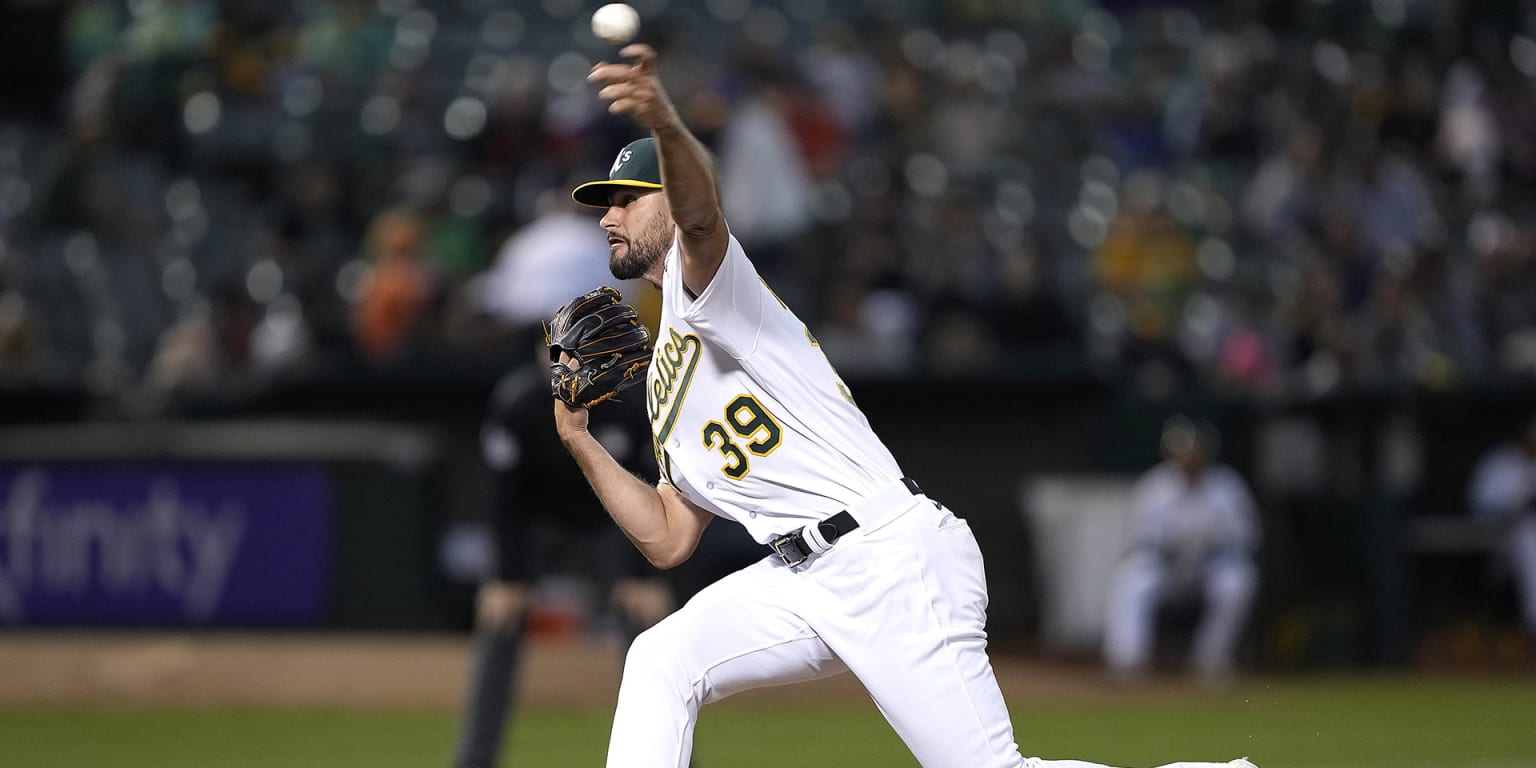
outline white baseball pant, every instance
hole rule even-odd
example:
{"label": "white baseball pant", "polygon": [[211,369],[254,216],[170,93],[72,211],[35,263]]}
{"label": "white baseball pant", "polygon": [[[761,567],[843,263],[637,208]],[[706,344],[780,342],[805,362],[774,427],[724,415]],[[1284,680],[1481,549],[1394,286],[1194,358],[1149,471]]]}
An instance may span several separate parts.
{"label": "white baseball pant", "polygon": [[[796,569],[771,556],[706,587],[682,608],[634,640],[627,657],[607,757],[608,768],[683,768],[689,764],[699,707],[745,690],[806,681],[852,670],[869,692],[877,707],[924,768],[1107,768],[1093,762],[1025,760],[1017,749],[1008,712],[985,650],[986,587],[981,553],[967,524],[925,497],[901,495],[893,505],[884,491],[870,500],[888,502],[884,510],[867,503],[852,511],[862,525]],[[1222,764],[1190,764],[1190,768],[1214,768]]]}
{"label": "white baseball pant", "polygon": [[[1144,668],[1149,661],[1153,647],[1156,614],[1164,597],[1170,574],[1160,558],[1151,553],[1134,552],[1117,566],[1107,604],[1104,652],[1108,666],[1114,671],[1131,672]],[[1191,654],[1192,666],[1203,673],[1221,673],[1230,670],[1257,586],[1257,569],[1249,559],[1225,556],[1206,564],[1197,581],[1202,603],[1202,613]]]}

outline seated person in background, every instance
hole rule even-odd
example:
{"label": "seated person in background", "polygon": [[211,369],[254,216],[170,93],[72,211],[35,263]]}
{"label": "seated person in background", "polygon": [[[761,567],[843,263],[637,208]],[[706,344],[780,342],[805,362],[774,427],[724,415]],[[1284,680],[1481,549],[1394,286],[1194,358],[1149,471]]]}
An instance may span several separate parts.
{"label": "seated person in background", "polygon": [[1197,597],[1200,601],[1200,618],[1191,655],[1191,667],[1207,684],[1227,681],[1233,669],[1235,652],[1247,620],[1258,579],[1255,555],[1260,534],[1255,506],[1246,483],[1231,467],[1213,462],[1218,438],[1213,428],[1178,415],[1166,423],[1160,440],[1165,460],[1145,473],[1134,486],[1126,552],[1113,574],[1108,602],[1104,651],[1109,671],[1119,679],[1132,679],[1145,672],[1153,652],[1156,614],[1170,598]]}
{"label": "seated person in background", "polygon": [[1469,487],[1469,506],[1476,517],[1508,526],[1503,536],[1504,554],[1514,574],[1524,631],[1536,639],[1536,414],[1526,422],[1520,437],[1494,447],[1478,463]]}

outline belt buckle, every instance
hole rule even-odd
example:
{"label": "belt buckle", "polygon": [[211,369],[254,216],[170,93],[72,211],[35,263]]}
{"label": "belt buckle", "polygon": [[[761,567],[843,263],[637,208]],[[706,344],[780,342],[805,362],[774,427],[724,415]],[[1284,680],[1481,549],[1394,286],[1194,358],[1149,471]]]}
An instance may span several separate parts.
{"label": "belt buckle", "polygon": [[809,553],[808,548],[801,542],[799,532],[780,536],[772,540],[769,545],[773,552],[778,557],[789,567],[793,568],[803,563],[808,559]]}

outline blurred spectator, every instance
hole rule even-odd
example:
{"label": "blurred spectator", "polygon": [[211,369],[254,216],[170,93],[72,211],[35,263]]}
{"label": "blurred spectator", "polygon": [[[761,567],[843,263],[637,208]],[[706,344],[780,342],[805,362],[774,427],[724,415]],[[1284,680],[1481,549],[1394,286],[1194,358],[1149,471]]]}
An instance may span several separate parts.
{"label": "blurred spectator", "polygon": [[384,360],[402,351],[427,321],[426,311],[433,295],[434,281],[425,256],[425,233],[422,221],[416,214],[403,210],[391,210],[379,215],[370,227],[364,246],[372,268],[355,307],[354,329],[361,352],[376,360]]}
{"label": "blurred spectator", "polygon": [[1212,350],[1211,364],[1214,369],[1213,390],[1228,393],[1247,393],[1268,399],[1277,395],[1282,387],[1277,334],[1272,321],[1273,310],[1265,303],[1265,297],[1244,293],[1234,297],[1223,326],[1216,331],[1219,338]]}
{"label": "blurred spectator", "polygon": [[1358,191],[1358,225],[1362,263],[1360,268],[1383,267],[1390,273],[1403,271],[1399,259],[1410,258],[1414,249],[1433,244],[1440,235],[1441,225],[1422,166],[1407,147],[1397,146],[1368,154],[1364,159],[1362,186]]}
{"label": "blurred spectator", "polygon": [[1114,572],[1107,608],[1104,654],[1110,672],[1119,679],[1132,680],[1146,672],[1152,661],[1158,614],[1172,603],[1195,601],[1200,611],[1190,659],[1191,669],[1206,683],[1221,684],[1234,672],[1235,657],[1259,578],[1255,558],[1260,535],[1256,508],[1247,484],[1233,469],[1215,461],[1218,436],[1209,424],[1197,424],[1182,416],[1168,420],[1160,439],[1166,460],[1143,475],[1134,488],[1125,555]]}
{"label": "blurred spectator", "polygon": [[277,191],[276,211],[273,217],[278,237],[284,241],[292,261],[283,265],[285,276],[291,276],[306,288],[317,282],[328,282],[338,265],[344,261],[354,230],[353,213],[343,197],[346,180],[343,169],[336,159],[316,156],[303,159],[286,173]]}
{"label": "blurred spectator", "polygon": [[1102,285],[1126,304],[1129,313],[1131,334],[1141,340],[1156,341],[1166,339],[1172,334],[1180,306],[1195,275],[1195,252],[1189,238],[1168,215],[1163,204],[1165,180],[1155,171],[1143,170],[1128,175],[1123,190],[1124,208],[1111,225],[1094,261],[1096,272]]}
{"label": "blurred spectator", "polygon": [[1477,214],[1468,228],[1468,239],[1481,268],[1481,277],[1476,304],[1479,309],[1479,323],[1490,353],[1501,370],[1531,376],[1536,375],[1536,225],[1498,212],[1490,211]]}
{"label": "blurred spectator", "polygon": [[819,302],[825,307],[820,318],[812,323],[830,361],[844,374],[893,376],[911,368],[918,360],[916,342],[921,310],[917,298],[901,280],[900,264],[903,258],[903,247],[882,219],[860,222],[851,229],[846,244],[832,243],[828,248],[843,251],[838,258],[824,256],[824,263],[831,275],[822,287],[828,292]]}
{"label": "blurred spectator", "polygon": [[1284,140],[1283,151],[1266,158],[1250,177],[1244,192],[1243,211],[1245,222],[1258,236],[1270,237],[1296,230],[1308,218],[1316,213],[1320,164],[1322,153],[1320,132],[1309,123],[1300,122]]}
{"label": "blurred spectator", "polygon": [[1071,312],[1062,304],[1060,295],[1053,287],[1052,267],[1046,260],[1031,233],[1020,233],[1019,241],[1003,243],[999,248],[996,291],[989,300],[980,305],[981,316],[1005,353],[997,364],[1014,374],[1048,370],[1053,366],[1076,358],[1078,332]]}
{"label": "blurred spectator", "polygon": [[756,85],[746,97],[732,107],[731,115],[719,134],[718,162],[722,204],[731,217],[731,231],[754,255],[754,262],[770,281],[783,270],[784,247],[811,223],[811,176],[806,159],[786,116],[791,105],[788,85],[768,80]]}
{"label": "blurred spectator", "polygon": [[82,0],[73,4],[65,21],[63,33],[67,62],[71,75],[78,77],[96,60],[116,47],[122,26],[123,10],[118,3],[111,0]]}
{"label": "blurred spectator", "polygon": [[1458,173],[1464,190],[1471,201],[1485,204],[1497,193],[1499,184],[1497,173],[1503,153],[1502,138],[1485,80],[1470,62],[1457,62],[1446,77],[1441,98],[1441,114],[1437,139],[1439,151]]}
{"label": "blurred spectator", "polygon": [[877,375],[894,373],[908,365],[913,350],[903,345],[910,325],[914,322],[914,309],[899,296],[887,291],[866,291],[859,281],[843,280],[833,287],[829,310],[818,327],[817,338],[832,364],[844,375]]}
{"label": "blurred spectator", "polygon": [[1536,415],[1527,421],[1521,434],[1515,439],[1494,447],[1480,461],[1475,469],[1468,491],[1470,508],[1476,517],[1498,524],[1502,528],[1504,549],[1502,560],[1512,573],[1519,605],[1520,618],[1527,633],[1536,639]]}
{"label": "blurred spectator", "polygon": [[299,370],[309,363],[314,352],[315,342],[300,301],[292,294],[282,294],[271,301],[251,331],[250,348],[250,364],[254,372],[267,376],[278,376]]}
{"label": "blurred spectator", "polygon": [[[1359,4],[1300,14],[1264,7],[1087,2],[1046,11],[895,3],[872,16],[852,7],[766,9],[748,26],[730,3],[657,4],[645,27],[669,53],[664,78],[721,163],[732,220],[809,320],[832,316],[857,338],[868,323],[896,352],[868,370],[878,376],[925,375],[924,349],[976,362],[1020,344],[1077,366],[1102,360],[1101,374],[1168,388],[1216,381],[1230,397],[1301,398],[1351,391],[1472,386],[1536,374],[1536,250],[1530,189],[1536,173],[1536,56],[1529,19],[1460,5]],[[491,270],[481,238],[526,225],[556,169],[599,164],[628,127],[608,117],[582,78],[600,50],[566,4],[429,3],[316,0],[294,3],[80,0],[56,16],[68,91],[51,122],[7,124],[0,140],[0,209],[16,252],[46,253],[83,232],[98,245],[99,263],[77,278],[84,314],[57,298],[59,280],[15,284],[62,374],[84,381],[89,360],[137,379],[155,338],[178,319],[172,307],[270,256],[327,357],[386,356],[410,338],[435,352],[486,355],[457,331],[458,289]],[[398,206],[414,211],[419,268],[383,258],[367,282],[349,252]],[[122,326],[123,348],[103,358],[97,334],[59,329]],[[356,334],[331,317],[367,283]],[[248,252],[264,230],[281,241],[271,254]],[[176,294],[150,290],[163,267]],[[868,308],[897,307],[889,322]]]}
{"label": "blurred spectator", "polygon": [[493,264],[470,288],[473,304],[508,329],[547,321],[562,304],[597,287],[616,283],[609,269],[609,246],[594,209],[583,208],[570,199],[566,190],[572,185],[562,185],[539,196],[537,216],[510,235],[502,245]]}
{"label": "blurred spectator", "polygon": [[[468,213],[471,208],[483,206],[482,200],[489,196],[489,191],[469,192],[470,188],[484,183],[473,175],[451,180],[451,170],[440,158],[420,158],[404,169],[399,180],[397,197],[416,215],[422,228],[422,251],[428,271],[446,288],[448,284],[457,283],[478,272],[485,266],[477,223],[472,215],[460,215],[458,208]],[[457,194],[462,199],[457,207],[449,200]]]}
{"label": "blurred spectator", "polygon": [[[880,71],[869,51],[861,48],[854,29],[848,22],[827,20],[831,23],[817,24],[814,30],[815,39],[802,54],[801,67],[822,101],[836,115],[841,133],[862,139],[878,115]],[[813,169],[822,170],[819,164],[812,162]]]}
{"label": "blurred spectator", "polygon": [[145,378],[145,384],[152,391],[170,393],[191,391],[204,392],[214,389],[228,366],[221,348],[212,312],[205,302],[186,308],[177,322],[168,327],[159,339]]}
{"label": "blurred spectator", "polygon": [[1423,305],[1420,297],[1402,276],[1389,276],[1378,280],[1373,287],[1373,293],[1367,300],[1367,310],[1360,315],[1361,326],[1356,332],[1361,341],[1363,353],[1361,379],[1383,391],[1439,382],[1442,371],[1449,366],[1449,360],[1439,354],[1439,330]]}
{"label": "blurred spectator", "polygon": [[300,27],[297,46],[299,59],[313,65],[327,81],[345,92],[355,92],[368,86],[385,65],[392,33],[388,20],[373,10],[373,4],[363,0],[337,0],[336,2],[306,3],[308,10]]}
{"label": "blurred spectator", "polygon": [[177,319],[157,337],[142,383],[151,404],[159,404],[163,398],[181,395],[204,396],[226,390],[232,381],[247,370],[252,354],[253,330],[258,322],[256,308],[242,290],[233,286],[222,286],[213,291],[212,298],[191,300],[181,307]]}
{"label": "blurred spectator", "polygon": [[47,364],[42,334],[38,328],[35,312],[28,307],[25,297],[18,292],[0,289],[0,384],[12,384],[35,383],[43,377]]}

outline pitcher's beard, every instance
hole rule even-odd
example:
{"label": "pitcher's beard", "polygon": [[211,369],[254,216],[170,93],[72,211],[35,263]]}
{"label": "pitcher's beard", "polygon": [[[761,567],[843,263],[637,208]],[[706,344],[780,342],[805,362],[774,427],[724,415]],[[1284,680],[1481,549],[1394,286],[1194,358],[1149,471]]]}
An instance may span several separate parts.
{"label": "pitcher's beard", "polygon": [[660,263],[672,241],[671,227],[664,223],[642,234],[640,238],[629,240],[624,255],[610,259],[610,271],[617,280],[628,280],[642,278],[656,265]]}
{"label": "pitcher's beard", "polygon": [[650,262],[646,251],[655,250],[651,248],[641,248],[630,242],[623,256],[612,258],[610,262],[610,271],[617,280],[628,280],[640,278],[644,275]]}

